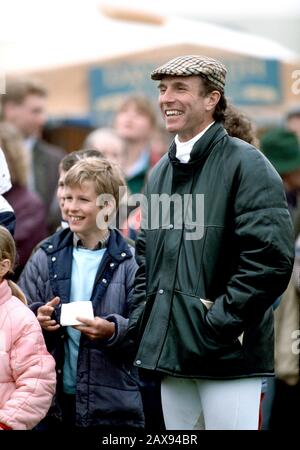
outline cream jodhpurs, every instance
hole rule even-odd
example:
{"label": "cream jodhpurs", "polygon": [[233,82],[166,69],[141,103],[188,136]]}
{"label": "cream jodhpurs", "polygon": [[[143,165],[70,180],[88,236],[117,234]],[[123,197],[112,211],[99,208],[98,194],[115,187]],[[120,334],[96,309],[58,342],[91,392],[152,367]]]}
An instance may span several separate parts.
{"label": "cream jodhpurs", "polygon": [[163,413],[166,427],[167,430],[258,430],[260,404],[262,381],[261,377],[224,380],[198,379],[189,379],[166,376],[162,379],[161,392]]}

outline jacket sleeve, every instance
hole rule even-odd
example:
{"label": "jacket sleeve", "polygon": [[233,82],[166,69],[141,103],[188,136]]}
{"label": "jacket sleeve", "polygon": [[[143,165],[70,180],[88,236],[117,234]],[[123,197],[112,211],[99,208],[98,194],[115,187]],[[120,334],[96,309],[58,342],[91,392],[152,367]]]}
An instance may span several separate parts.
{"label": "jacket sleeve", "polygon": [[14,325],[11,351],[10,354],[10,365],[12,372],[12,376],[15,383],[15,389],[11,396],[0,409],[0,422],[16,430],[24,430],[31,429],[41,421],[47,413],[52,401],[56,386],[55,362],[51,355],[47,352],[40,326],[33,313],[22,305],[22,309],[14,310]]}
{"label": "jacket sleeve", "polygon": [[129,313],[128,335],[128,339],[135,341],[138,339],[140,328],[142,318],[145,307],[146,299],[146,278],[145,251],[146,247],[145,232],[142,228],[139,233],[136,241],[135,250],[135,255],[138,266],[135,277],[130,306]]}
{"label": "jacket sleeve", "polygon": [[37,252],[32,255],[21,274],[18,284],[23,291],[26,297],[29,306],[32,311],[36,313],[37,309],[51,299],[50,293],[46,298],[46,287],[49,282],[48,272],[47,259],[46,255],[42,249],[38,249]]}
{"label": "jacket sleeve", "polygon": [[[254,149],[245,149],[245,156],[235,171],[234,179],[228,180],[227,185],[231,187],[233,218],[233,253],[236,257],[226,291],[214,300],[214,304],[209,310],[206,315],[207,334],[214,340],[218,342],[227,342],[237,338],[245,329],[249,325],[262,317],[264,313],[284,291],[288,284],[292,271],[294,255],[294,236],[292,224],[287,206],[281,179],[271,165],[261,153]],[[225,172],[228,176],[233,171],[225,167]]]}
{"label": "jacket sleeve", "polygon": [[[129,320],[127,316],[125,317],[118,314],[110,314],[104,318],[115,323],[115,332],[112,338],[107,341],[107,346],[110,346],[121,343],[126,335],[128,328],[128,324]],[[126,298],[125,297],[126,306],[125,310],[129,311],[132,300],[133,294],[135,274],[137,269],[137,264],[134,258],[131,258],[126,265],[125,276]]]}

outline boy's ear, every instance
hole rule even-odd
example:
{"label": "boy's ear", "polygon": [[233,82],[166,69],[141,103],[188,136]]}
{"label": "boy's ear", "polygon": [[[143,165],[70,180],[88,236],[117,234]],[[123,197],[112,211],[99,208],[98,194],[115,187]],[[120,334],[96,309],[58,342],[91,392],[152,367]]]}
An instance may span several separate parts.
{"label": "boy's ear", "polygon": [[100,206],[100,210],[97,215],[96,222],[99,229],[106,229],[109,221],[109,219],[114,213],[116,209],[116,204],[115,199],[111,196],[113,198],[104,201],[104,205]]}
{"label": "boy's ear", "polygon": [[0,278],[2,278],[10,271],[11,267],[11,263],[9,259],[2,259],[4,260],[0,261]]}
{"label": "boy's ear", "polygon": [[106,215],[110,216],[114,213],[115,209],[115,201],[110,201],[110,200],[106,202],[105,203],[104,210]]}

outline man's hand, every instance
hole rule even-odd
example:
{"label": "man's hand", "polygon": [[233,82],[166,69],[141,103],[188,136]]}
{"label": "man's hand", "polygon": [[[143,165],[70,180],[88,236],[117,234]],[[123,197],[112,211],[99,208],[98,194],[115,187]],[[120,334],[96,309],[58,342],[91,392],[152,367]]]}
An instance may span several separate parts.
{"label": "man's hand", "polygon": [[74,326],[74,328],[85,334],[88,338],[92,340],[103,339],[108,339],[112,337],[115,331],[115,323],[111,322],[96,316],[93,320],[81,317],[76,317],[76,321],[77,320],[83,323],[83,325],[78,325]]}
{"label": "man's hand", "polygon": [[54,307],[59,304],[60,300],[60,298],[59,297],[55,297],[50,301],[48,302],[44,305],[38,308],[37,313],[37,318],[40,324],[43,329],[49,331],[53,331],[57,330],[60,326],[56,321],[51,319],[52,314],[54,310]]}

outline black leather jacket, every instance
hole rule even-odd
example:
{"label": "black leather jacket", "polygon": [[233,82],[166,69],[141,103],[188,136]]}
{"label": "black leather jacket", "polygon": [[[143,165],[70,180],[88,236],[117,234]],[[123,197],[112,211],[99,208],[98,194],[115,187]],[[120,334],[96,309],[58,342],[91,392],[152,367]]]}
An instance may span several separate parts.
{"label": "black leather jacket", "polygon": [[[273,319],[272,304],[285,290],[291,276],[294,254],[294,240],[292,226],[280,177],[262,153],[252,146],[238,139],[229,137],[220,123],[215,123],[194,145],[189,163],[183,165],[176,157],[176,147],[173,141],[168,155],[164,156],[152,171],[145,192],[150,206],[152,194],[178,194],[182,198],[187,194],[204,194],[204,211],[198,221],[199,238],[188,239],[192,223],[185,217],[183,230],[175,227],[171,216],[171,226],[162,217],[158,224],[149,220],[148,229],[143,228],[136,243],[136,256],[139,267],[136,278],[129,327],[131,338],[136,340],[138,347],[135,364],[140,367],[182,377],[230,378],[273,374]],[[193,218],[197,217],[195,207],[197,202],[193,201]],[[212,302],[212,307],[208,309],[203,299]]]}

